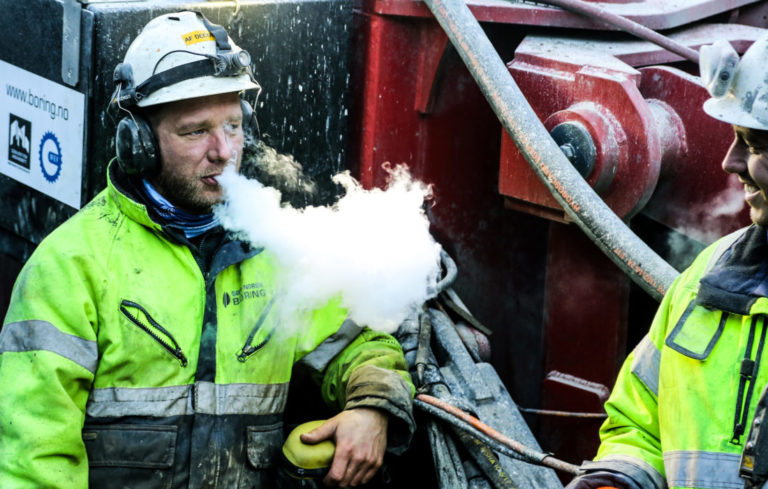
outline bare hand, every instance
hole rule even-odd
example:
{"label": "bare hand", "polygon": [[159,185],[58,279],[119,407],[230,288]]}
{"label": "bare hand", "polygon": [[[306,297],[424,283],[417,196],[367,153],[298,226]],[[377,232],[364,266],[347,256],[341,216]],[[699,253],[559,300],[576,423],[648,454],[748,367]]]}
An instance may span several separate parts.
{"label": "bare hand", "polygon": [[327,486],[354,487],[369,482],[382,465],[387,442],[386,437],[388,418],[386,413],[373,408],[356,408],[339,413],[314,430],[301,436],[302,442],[312,444],[328,439],[334,439],[336,446],[333,462],[323,482]]}

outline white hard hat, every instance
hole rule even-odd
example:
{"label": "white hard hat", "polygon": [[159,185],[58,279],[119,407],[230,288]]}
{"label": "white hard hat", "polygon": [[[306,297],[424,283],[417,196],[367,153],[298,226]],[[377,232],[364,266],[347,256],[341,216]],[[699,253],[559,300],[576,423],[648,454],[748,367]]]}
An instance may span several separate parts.
{"label": "white hard hat", "polygon": [[719,41],[709,46],[703,46],[700,51],[700,71],[702,81],[712,97],[705,102],[703,106],[705,112],[714,118],[734,125],[761,130],[768,130],[768,33],[754,42],[744,54],[741,61],[729,42]]}
{"label": "white hard hat", "polygon": [[239,92],[251,89],[260,89],[250,70],[251,56],[235,44],[222,27],[211,23],[199,12],[186,11],[159,16],[149,22],[129,47],[123,62],[115,68],[114,79],[118,87],[114,97],[121,106],[134,105],[145,107],[180,100],[231,92]]}

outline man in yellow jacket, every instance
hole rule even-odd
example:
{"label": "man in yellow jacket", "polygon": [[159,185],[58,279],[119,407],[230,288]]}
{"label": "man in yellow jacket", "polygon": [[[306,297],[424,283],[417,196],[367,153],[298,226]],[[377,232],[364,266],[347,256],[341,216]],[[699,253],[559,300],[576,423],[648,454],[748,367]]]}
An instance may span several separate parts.
{"label": "man in yellow jacket", "polygon": [[283,438],[282,419],[293,367],[300,364],[319,379],[324,399],[342,411],[306,437],[307,442],[334,439],[337,449],[325,483],[353,487],[370,480],[382,463],[384,450],[404,451],[414,430],[411,408],[413,389],[400,346],[392,337],[349,322],[346,311],[335,302],[303,315],[299,330],[281,323],[276,310],[276,283],[281,271],[268,250],[255,249],[225,233],[210,210],[223,196],[217,179],[226,164],[239,165],[250,108],[240,94],[258,87],[250,71],[250,58],[224,31],[197,12],[183,12],[155,17],[140,33],[115,71],[116,88],[112,103],[123,116],[116,133],[117,160],[108,165],[108,188],[42,242],[19,275],[0,337],[0,486],[4,489],[39,488],[75,489],[98,488],[274,488],[274,470]]}
{"label": "man in yellow jacket", "polygon": [[740,60],[728,43],[719,42],[701,49],[701,78],[713,97],[704,104],[706,114],[734,125],[735,139],[722,165],[725,172],[739,176],[754,225],[713,243],[679,276],[663,300],[649,332],[625,361],[606,407],[608,418],[600,429],[601,445],[594,461],[583,464],[583,474],[570,483],[567,489],[591,489],[603,486],[631,489],[697,488],[706,489],[764,487],[765,479],[756,471],[755,455],[765,463],[768,453],[756,453],[755,438],[766,419],[764,401],[758,402],[768,386],[768,350],[766,346],[768,307],[768,131],[768,35],[755,42]]}

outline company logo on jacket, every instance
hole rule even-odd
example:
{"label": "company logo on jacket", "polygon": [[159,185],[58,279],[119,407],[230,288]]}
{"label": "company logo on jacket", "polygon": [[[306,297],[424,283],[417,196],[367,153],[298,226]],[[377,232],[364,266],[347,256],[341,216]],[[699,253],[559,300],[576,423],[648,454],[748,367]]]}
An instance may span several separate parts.
{"label": "company logo on jacket", "polygon": [[267,296],[267,292],[262,283],[249,283],[242,286],[242,288],[228,292],[224,292],[222,296],[222,300],[224,307],[228,307],[229,305],[238,306],[246,300],[255,299],[261,299]]}

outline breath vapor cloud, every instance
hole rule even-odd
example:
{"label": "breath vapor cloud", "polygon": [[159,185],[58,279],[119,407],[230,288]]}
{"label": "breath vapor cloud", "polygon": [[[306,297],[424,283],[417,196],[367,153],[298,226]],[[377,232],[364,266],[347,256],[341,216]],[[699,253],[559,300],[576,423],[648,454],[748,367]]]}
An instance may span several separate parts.
{"label": "breath vapor cloud", "polygon": [[311,206],[300,209],[281,203],[280,191],[238,174],[231,166],[217,179],[223,187],[225,204],[217,206],[215,211],[224,227],[237,233],[256,247],[263,247],[276,257],[280,267],[280,311],[310,310],[322,306],[338,295],[354,321],[381,331],[393,332],[402,321],[434,293],[440,270],[440,247],[428,232],[429,223],[422,206],[429,195],[429,187],[411,179],[404,165],[390,170],[390,181],[386,189],[366,190],[347,173],[338,174],[332,179],[346,190],[346,194],[332,206]]}

